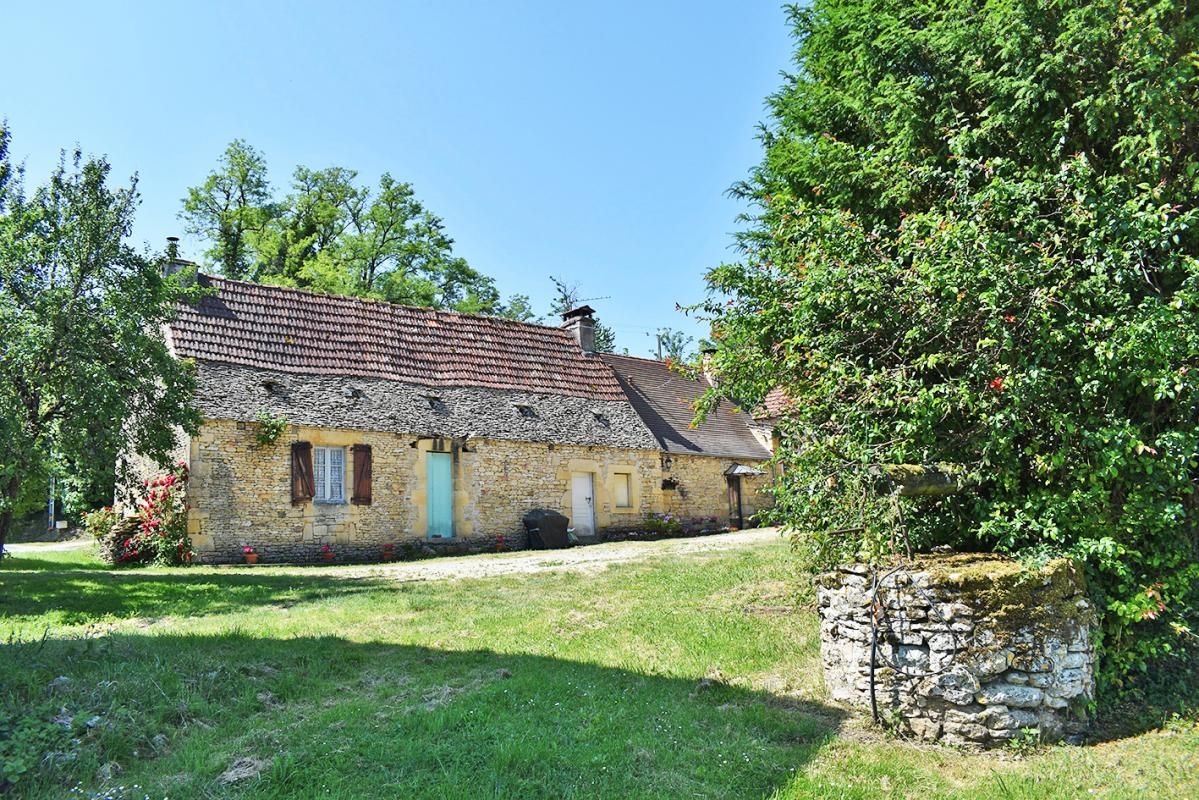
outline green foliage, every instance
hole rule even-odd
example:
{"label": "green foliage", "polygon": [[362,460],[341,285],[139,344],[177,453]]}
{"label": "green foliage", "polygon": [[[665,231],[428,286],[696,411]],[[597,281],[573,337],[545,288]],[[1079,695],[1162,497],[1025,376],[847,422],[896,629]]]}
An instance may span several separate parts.
{"label": "green foliage", "polygon": [[230,144],[216,166],[201,185],[189,189],[180,215],[189,231],[212,242],[205,256],[229,278],[305,288],[319,292],[375,298],[398,303],[491,314],[501,309],[494,281],[471,268],[465,260],[452,254],[453,240],[445,233],[443,221],[419,203],[411,186],[383,173],[375,189],[358,184],[356,171],[337,166],[318,170],[298,165],[293,172],[290,193],[280,198],[272,194],[264,155],[240,139]]}
{"label": "green foliage", "polygon": [[43,700],[33,707],[26,707],[18,712],[0,707],[0,792],[15,792],[22,784],[22,778],[38,769],[45,758],[66,748],[73,734],[82,733],[83,724],[77,726],[72,718],[65,719],[60,722],[51,721],[57,714],[51,702]]}
{"label": "green foliage", "polygon": [[680,534],[683,529],[683,521],[674,514],[668,513],[651,512],[646,514],[641,525],[647,531],[655,533],[670,535]]}
{"label": "green foliage", "polygon": [[0,542],[2,546],[26,479],[42,481],[47,469],[54,469],[69,496],[94,497],[96,486],[113,486],[118,455],[136,453],[167,464],[179,427],[193,431],[199,420],[190,403],[194,387],[193,369],[172,357],[160,333],[178,304],[197,297],[197,291],[184,288],[179,277],[164,279],[155,261],[126,244],[138,199],[135,180],[122,190],[107,186],[110,167],[103,159],[84,159],[78,150],[62,159],[47,183],[26,196],[20,172],[8,157],[9,133],[0,127],[0,342]]}
{"label": "green foliage", "polygon": [[541,324],[544,320],[534,310],[530,298],[523,294],[513,294],[507,303],[499,306],[496,310],[496,315],[522,322]]}
{"label": "green foliage", "polygon": [[1020,730],[1017,736],[1009,741],[1007,745],[1009,751],[1019,756],[1028,756],[1040,750],[1042,746],[1041,736],[1039,730],[1035,728],[1025,728]]}
{"label": "green foliage", "polygon": [[280,212],[272,205],[266,162],[263,154],[241,139],[232,141],[220,158],[217,169],[211,172],[200,186],[189,188],[180,216],[185,222],[187,232],[207,238],[213,243],[206,255],[228,278],[247,279],[252,275],[254,238],[264,235],[268,224]]}
{"label": "green foliage", "polygon": [[[780,430],[785,468],[775,513],[796,531],[799,550],[815,565],[886,554],[901,525],[916,545],[1066,553],[1084,561],[1103,614],[1102,677],[1105,689],[1130,688],[1142,672],[1192,680],[1199,597],[1199,166],[1194,133],[1199,127],[1199,18],[1173,2],[953,2],[921,4],[867,0],[822,0],[790,12],[798,44],[794,73],[770,100],[773,123],[763,131],[764,161],[736,191],[757,209],[740,241],[745,258],[710,271],[710,313],[724,391],[752,404],[780,385],[798,402]],[[980,488],[949,498],[891,500],[874,494],[865,470],[872,464],[943,462],[965,465]]]}
{"label": "green foliage", "polygon": [[655,346],[651,353],[654,357],[679,363],[688,363],[696,360],[697,356],[691,347],[695,342],[694,338],[680,331],[669,328],[658,328],[655,335]]}
{"label": "green foliage", "polygon": [[118,515],[112,506],[107,506],[88,513],[84,515],[84,524],[88,534],[99,541],[109,534],[119,519]]}
{"label": "green foliage", "polygon": [[262,447],[267,447],[274,444],[281,437],[290,423],[285,417],[273,415],[265,409],[261,409],[256,416],[257,426],[255,436],[257,444]]}

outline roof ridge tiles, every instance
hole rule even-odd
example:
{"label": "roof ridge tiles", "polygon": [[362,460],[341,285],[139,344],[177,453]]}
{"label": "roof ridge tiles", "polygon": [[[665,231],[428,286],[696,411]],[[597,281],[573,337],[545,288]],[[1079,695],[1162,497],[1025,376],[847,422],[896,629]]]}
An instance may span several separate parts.
{"label": "roof ridge tiles", "polygon": [[272,284],[262,284],[203,273],[196,273],[199,281],[217,282],[249,288],[259,294],[269,294],[273,292],[282,292],[324,300],[332,300],[353,306],[370,307],[411,311],[417,312],[422,316],[432,316],[445,315],[457,318],[501,325],[513,325],[558,332],[565,338],[573,338],[566,329],[559,326],[541,324],[479,313],[456,311],[400,303],[374,298],[322,293],[308,289]]}

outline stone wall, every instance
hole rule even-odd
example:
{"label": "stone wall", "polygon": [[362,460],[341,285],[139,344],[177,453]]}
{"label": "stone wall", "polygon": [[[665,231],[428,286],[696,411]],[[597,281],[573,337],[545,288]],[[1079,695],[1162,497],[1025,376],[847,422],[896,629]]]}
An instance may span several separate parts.
{"label": "stone wall", "polygon": [[[442,550],[469,551],[522,548],[528,544],[521,517],[533,508],[551,508],[573,518],[570,489],[572,473],[592,474],[596,525],[600,531],[635,529],[647,513],[673,510],[687,516],[714,516],[727,523],[728,501],[724,472],[732,460],[691,456],[674,459],[674,470],[686,491],[681,505],[678,492],[661,489],[664,473],[659,450],[469,438],[455,452],[453,468],[454,502],[454,537],[448,541],[427,539],[425,460],[434,443],[428,437],[373,431],[290,426],[275,444],[263,446],[256,441],[257,422],[216,420],[205,422],[190,444],[189,528],[198,558],[206,562],[239,561],[243,545],[255,546],[263,562],[318,560],[325,544],[333,548],[339,560],[379,560],[383,544],[396,544],[401,554]],[[304,503],[292,506],[290,494],[290,444],[302,440],[317,446],[372,446],[372,501],[371,505]],[[621,473],[630,475],[631,501],[627,507],[617,507],[615,487]],[[758,492],[749,485],[765,479],[747,479],[743,495],[747,515],[762,504]],[[352,459],[346,454],[346,496],[352,483]]]}
{"label": "stone wall", "polygon": [[1018,563],[993,556],[959,555],[921,558],[904,567],[874,569],[855,565],[818,577],[817,590],[825,680],[833,700],[862,709],[871,709],[871,638],[876,641],[873,678],[875,702],[881,718],[922,739],[987,746],[1013,739],[1026,729],[1037,730],[1044,741],[1083,735],[1093,691],[1091,632],[1095,623],[1080,569],[1069,560],[1055,560],[1040,570],[1024,570]]}
{"label": "stone wall", "polygon": [[770,498],[763,490],[769,485],[771,477],[768,464],[748,460],[680,454],[670,454],[671,467],[663,470],[663,477],[675,481],[676,488],[663,490],[662,510],[684,517],[714,516],[726,524],[735,513],[730,503],[726,470],[736,464],[753,467],[763,471],[763,476],[741,476],[742,513],[747,525],[751,517],[770,505]]}

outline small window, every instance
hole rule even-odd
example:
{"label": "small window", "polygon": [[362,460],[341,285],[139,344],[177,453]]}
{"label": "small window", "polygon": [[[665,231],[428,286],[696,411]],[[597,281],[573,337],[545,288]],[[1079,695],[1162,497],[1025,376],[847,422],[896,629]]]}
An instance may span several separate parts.
{"label": "small window", "polygon": [[610,427],[610,422],[607,416],[600,412],[596,411],[593,414],[595,419],[598,424],[605,428]]}
{"label": "small window", "polygon": [[632,508],[631,480],[631,474],[627,473],[616,473],[614,477],[615,479],[615,504],[617,508]]}
{"label": "small window", "polygon": [[446,415],[450,412],[442,397],[438,396],[427,395],[423,397],[428,403],[430,408],[435,414],[442,415]]}
{"label": "small window", "polygon": [[528,418],[534,418],[537,416],[535,411],[532,406],[517,404],[516,408],[521,417]]}
{"label": "small window", "polygon": [[315,490],[314,499],[316,503],[340,504],[345,502],[344,482],[345,472],[345,449],[340,447],[314,447],[313,452]]}

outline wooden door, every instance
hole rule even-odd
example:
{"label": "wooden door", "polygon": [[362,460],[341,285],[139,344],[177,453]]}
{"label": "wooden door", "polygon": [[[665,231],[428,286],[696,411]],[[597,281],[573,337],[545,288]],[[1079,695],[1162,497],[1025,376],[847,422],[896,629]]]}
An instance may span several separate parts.
{"label": "wooden door", "polygon": [[448,453],[428,452],[427,457],[426,479],[427,487],[427,512],[428,528],[427,533],[429,538],[453,538],[453,504],[452,455]]}
{"label": "wooden door", "polygon": [[740,529],[744,527],[743,513],[742,508],[741,483],[740,476],[733,475],[727,476],[728,488],[729,512],[730,524]]}
{"label": "wooden door", "polygon": [[593,477],[591,473],[572,473],[572,523],[576,536],[585,537],[594,536],[595,532]]}

